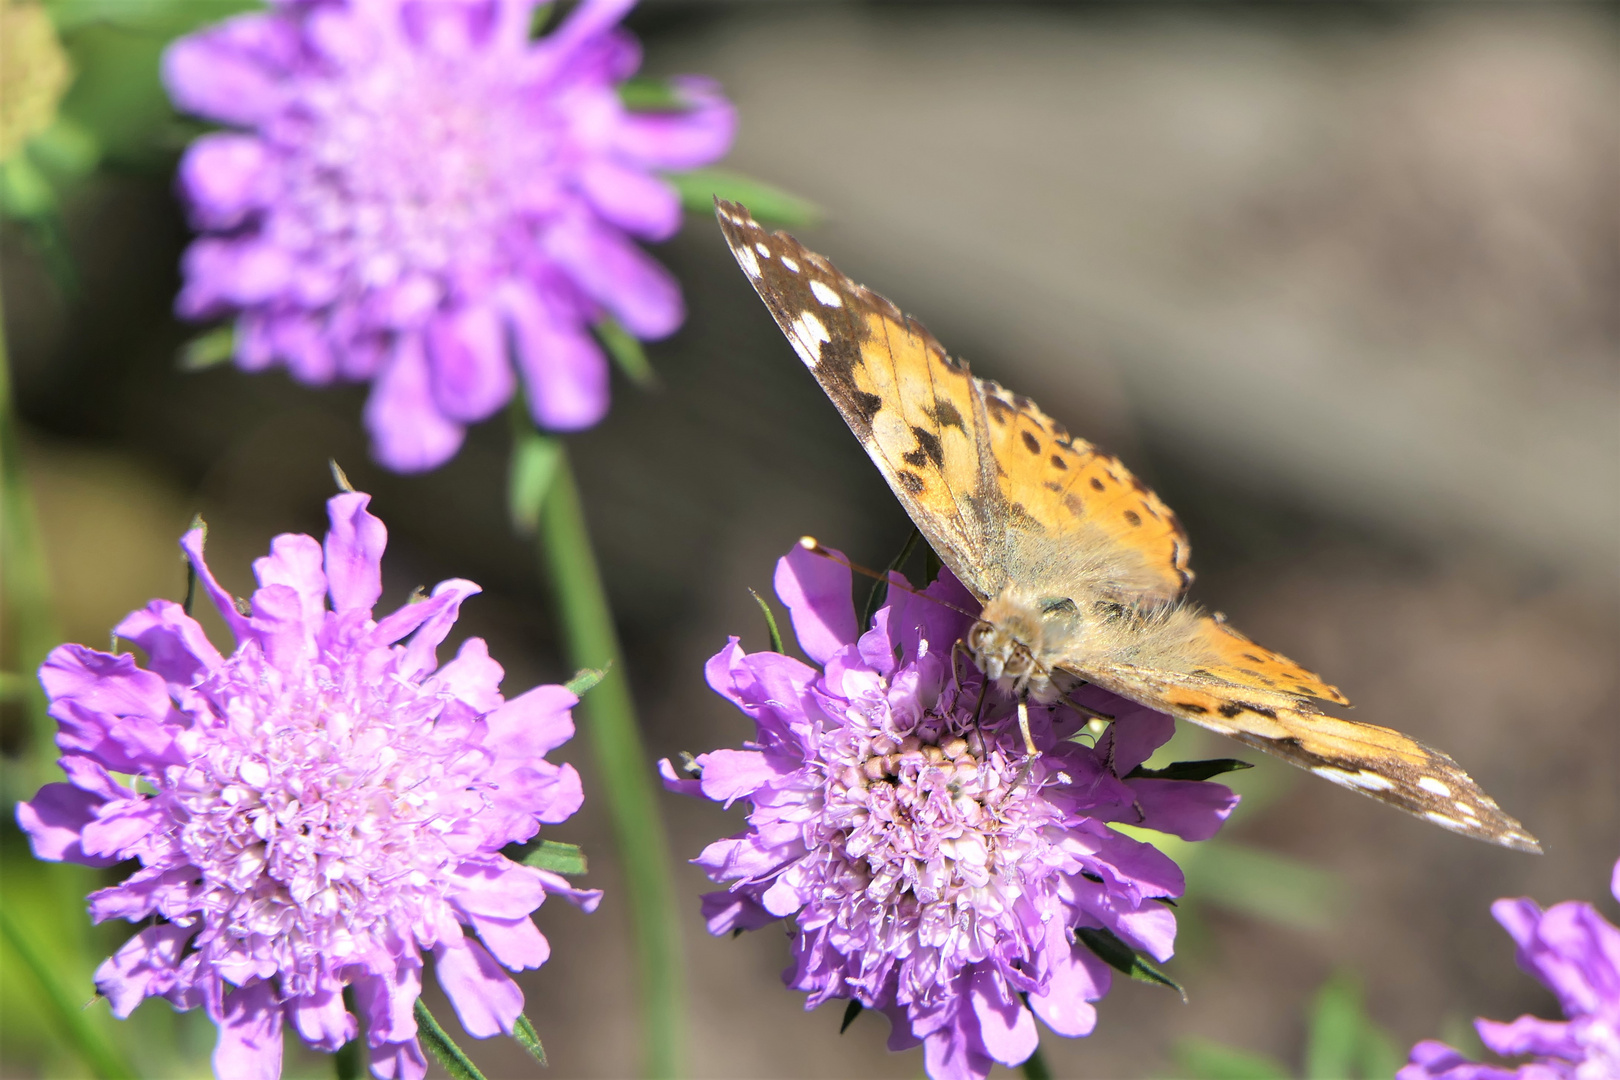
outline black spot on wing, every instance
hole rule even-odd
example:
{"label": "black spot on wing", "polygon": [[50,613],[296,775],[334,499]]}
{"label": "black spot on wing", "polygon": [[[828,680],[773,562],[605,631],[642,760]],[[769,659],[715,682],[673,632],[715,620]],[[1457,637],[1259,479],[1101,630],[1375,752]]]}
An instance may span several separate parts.
{"label": "black spot on wing", "polygon": [[1028,450],[1035,455],[1041,453],[1041,443],[1033,434],[1026,430],[1021,433],[1023,443]]}
{"label": "black spot on wing", "polygon": [[952,427],[965,432],[966,428],[961,414],[950,401],[937,397],[931,406],[925,406],[923,412],[942,429]]}
{"label": "black spot on wing", "polygon": [[869,430],[873,419],[882,406],[882,399],[877,395],[858,390],[852,390],[847,399],[849,404]]}
{"label": "black spot on wing", "polygon": [[898,470],[895,478],[908,493],[915,495],[925,490],[926,484],[922,477],[908,470]]}
{"label": "black spot on wing", "polygon": [[[910,429],[917,441],[919,450],[938,467],[943,467],[943,449],[939,438],[932,432],[920,427],[914,426]],[[911,455],[907,455],[908,461]]]}
{"label": "black spot on wing", "polygon": [[1061,455],[1057,454],[1053,454],[1050,458],[1050,462],[1053,467],[1057,469],[1067,471],[1068,465]]}
{"label": "black spot on wing", "polygon": [[1140,526],[1142,522],[1141,516],[1136,511],[1127,509],[1123,512],[1123,516],[1129,525],[1136,527]]}

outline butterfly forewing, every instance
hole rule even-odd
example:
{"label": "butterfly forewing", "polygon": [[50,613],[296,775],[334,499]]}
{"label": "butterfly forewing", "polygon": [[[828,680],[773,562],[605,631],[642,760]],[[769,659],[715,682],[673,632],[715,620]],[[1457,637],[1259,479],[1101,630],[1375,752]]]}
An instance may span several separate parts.
{"label": "butterfly forewing", "polygon": [[923,534],[957,577],[982,600],[998,591],[1004,582],[995,572],[1004,518],[993,458],[986,451],[988,423],[967,369],[950,361],[935,339],[881,296],[858,285],[785,234],[766,232],[738,205],[720,201],[717,215],[731,250],[784,333],[840,412]]}
{"label": "butterfly forewing", "polygon": [[983,600],[996,594],[1012,575],[1052,570],[1051,595],[1062,596],[1068,574],[1062,552],[1086,551],[1092,564],[1110,571],[1114,600],[1160,603],[1180,596],[1189,580],[1187,539],[1173,513],[1117,460],[1069,434],[1030,401],[991,382],[973,378],[966,363],[950,356],[928,331],[882,296],[858,284],[786,234],[766,232],[737,204],[719,202],[717,216],[734,255],[799,355],[815,375],[920,529],[957,576]]}

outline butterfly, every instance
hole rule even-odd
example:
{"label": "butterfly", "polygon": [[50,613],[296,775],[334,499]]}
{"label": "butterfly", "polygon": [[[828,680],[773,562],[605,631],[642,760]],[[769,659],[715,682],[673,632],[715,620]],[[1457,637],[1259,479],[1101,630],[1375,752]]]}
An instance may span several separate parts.
{"label": "butterfly", "polygon": [[1069,433],[1028,399],[975,376],[919,323],[783,232],[768,232],[738,203],[716,200],[719,225],[735,258],[787,338],[839,411],[939,558],[983,605],[965,644],[982,672],[1022,700],[1053,701],[1078,679],[1231,738],[1451,830],[1511,848],[1539,853],[1539,843],[1484,792],[1450,757],[1392,729],[1326,715],[1318,703],[1350,704],[1337,687],[1183,599],[1192,578],[1187,537],[1174,512],[1117,460]]}

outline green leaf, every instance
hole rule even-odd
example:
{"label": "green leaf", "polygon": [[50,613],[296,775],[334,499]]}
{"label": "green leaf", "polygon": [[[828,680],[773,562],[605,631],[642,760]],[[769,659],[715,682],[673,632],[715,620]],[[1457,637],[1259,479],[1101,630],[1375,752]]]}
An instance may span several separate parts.
{"label": "green leaf", "polygon": [[658,376],[651,366],[640,341],[636,338],[611,316],[605,315],[593,325],[593,329],[604,347],[617,365],[634,383],[645,389],[655,387],[659,384]]}
{"label": "green leaf", "polygon": [[1189,1080],[1290,1080],[1290,1073],[1281,1063],[1265,1055],[1242,1050],[1201,1038],[1186,1038],[1176,1044],[1173,1055]]}
{"label": "green leaf", "polygon": [[514,442],[509,474],[508,505],[513,527],[520,536],[533,536],[538,529],[542,508],[556,475],[561,460],[562,446],[559,440],[542,435],[526,424],[514,431]]}
{"label": "green leaf", "polygon": [[864,1008],[860,1000],[851,998],[847,1005],[840,1025],[839,1034],[843,1034],[861,1013]]}
{"label": "green leaf", "polygon": [[584,876],[588,870],[587,859],[581,848],[576,845],[543,839],[536,848],[522,857],[523,864],[539,869],[546,870],[566,876]]}
{"label": "green leaf", "polygon": [[1352,1076],[1365,1023],[1359,985],[1348,972],[1339,972],[1327,981],[1317,993],[1312,1011],[1306,1046],[1304,1080],[1341,1080]]}
{"label": "green leaf", "polygon": [[419,997],[414,1004],[413,1012],[418,1026],[418,1037],[422,1045],[432,1054],[453,1080],[485,1080],[484,1076],[467,1056],[449,1037]]}
{"label": "green leaf", "polygon": [[547,1065],[546,1055],[536,1030],[525,1014],[520,1013],[514,1025],[513,1038],[543,1067]]}
{"label": "green leaf", "polygon": [[1225,773],[1253,768],[1252,764],[1238,759],[1208,759],[1210,760],[1174,762],[1164,768],[1150,769],[1139,765],[1123,779],[1150,778],[1190,781],[1203,781]]}
{"label": "green leaf", "polygon": [[230,361],[235,353],[235,329],[233,324],[224,324],[204,332],[190,339],[180,350],[177,366],[184,371],[200,371]]}
{"label": "green leaf", "polygon": [[[870,626],[873,617],[887,597],[889,583],[885,572],[884,578],[874,581],[868,596],[859,626],[860,631]],[[908,561],[921,538],[921,532],[913,527],[905,543],[899,552],[889,563],[885,570],[890,572],[899,570]]]}
{"label": "green leaf", "polygon": [[749,587],[749,592],[754,598],[764,614],[769,632],[772,652],[785,655],[784,643],[772,610],[767,601],[755,590]]}
{"label": "green leaf", "polygon": [[619,85],[618,89],[621,102],[628,111],[635,112],[648,112],[665,113],[686,111],[691,105],[678,89],[665,80],[646,76],[637,76],[629,79]]}
{"label": "green leaf", "polygon": [[1318,930],[1330,927],[1348,896],[1344,883],[1333,873],[1292,858],[1227,841],[1208,841],[1179,847],[1155,837],[1151,841],[1167,855],[1181,863],[1187,879],[1187,896],[1247,915],[1299,929]]}
{"label": "green leaf", "polygon": [[569,680],[563,686],[577,697],[581,697],[601,682],[606,675],[609,668],[605,667],[600,669],[582,668]]}
{"label": "green leaf", "polygon": [[55,191],[46,177],[23,153],[17,153],[0,165],[0,207],[7,215],[25,220],[45,217],[55,211],[57,203]]}
{"label": "green leaf", "polygon": [[1406,1062],[1407,1058],[1388,1034],[1368,1019],[1363,1026],[1358,1054],[1358,1075],[1364,1080],[1384,1080],[1393,1076]]}
{"label": "green leaf", "polygon": [[1138,981],[1165,986],[1176,991],[1186,1003],[1187,997],[1180,985],[1143,959],[1128,945],[1107,928],[1076,927],[1076,934],[1084,944],[1106,963]]}
{"label": "green leaf", "polygon": [[715,197],[744,204],[761,223],[790,226],[812,225],[823,217],[822,211],[815,204],[773,185],[727,170],[716,168],[705,168],[663,175],[678,190],[684,209],[696,213],[713,214]]}

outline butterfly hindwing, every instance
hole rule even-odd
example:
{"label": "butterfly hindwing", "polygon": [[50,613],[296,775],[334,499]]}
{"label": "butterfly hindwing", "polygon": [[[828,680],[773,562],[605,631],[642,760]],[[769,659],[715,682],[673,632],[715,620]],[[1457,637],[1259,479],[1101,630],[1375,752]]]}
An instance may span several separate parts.
{"label": "butterfly hindwing", "polygon": [[1307,698],[1263,687],[1231,685],[1205,675],[1147,669],[1120,664],[1089,670],[1083,676],[1115,693],[1219,733],[1301,767],[1322,778],[1387,803],[1453,831],[1520,850],[1539,852],[1541,847],[1519,822],[1503,812],[1450,757],[1394,730],[1322,714]]}

